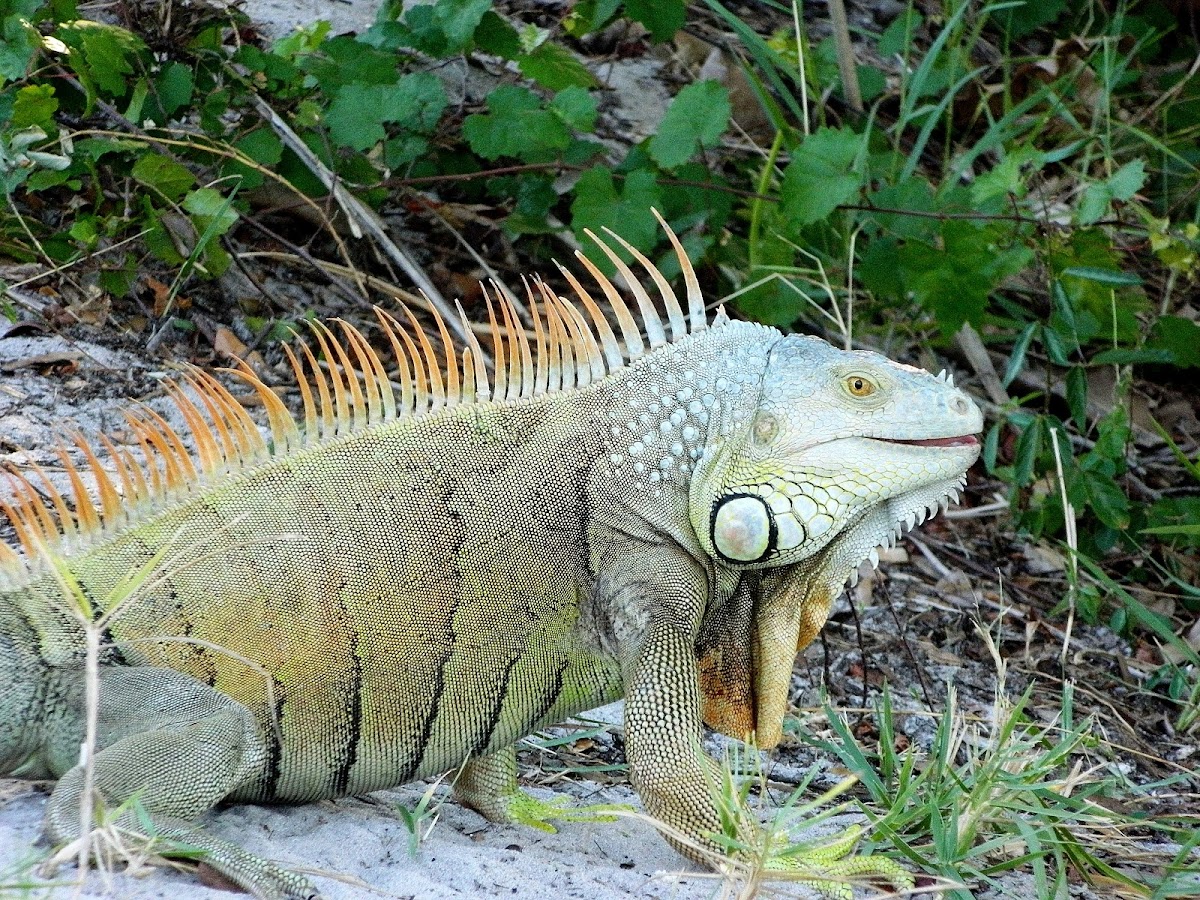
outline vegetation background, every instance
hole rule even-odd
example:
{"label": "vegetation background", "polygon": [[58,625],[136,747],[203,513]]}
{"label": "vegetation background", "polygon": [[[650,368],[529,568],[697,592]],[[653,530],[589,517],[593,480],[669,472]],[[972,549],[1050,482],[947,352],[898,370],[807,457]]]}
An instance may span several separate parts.
{"label": "vegetation background", "polygon": [[[631,0],[385,3],[374,26],[359,35],[335,35],[321,22],[269,41],[238,8],[179,3],[0,0],[0,314],[0,339],[48,331],[135,350],[149,358],[221,364],[234,355],[269,375],[279,361],[278,343],[312,315],[363,318],[371,303],[406,302],[419,313],[460,297],[470,319],[486,319],[479,280],[516,284],[526,271],[557,279],[551,261],[580,249],[611,272],[585,235],[609,227],[676,274],[652,207],[680,233],[712,299],[738,315],[959,373],[988,411],[985,449],[959,513],[917,547],[939,590],[971,596],[995,641],[996,708],[968,741],[950,689],[923,690],[942,723],[913,745],[896,732],[893,696],[865,671],[838,672],[830,691],[859,685],[868,710],[829,713],[818,746],[862,780],[854,799],[876,826],[869,839],[918,870],[977,888],[1014,869],[1030,873],[1040,896],[1060,896],[1078,882],[1126,896],[1197,896],[1200,782],[1194,769],[1200,720],[1200,293],[1200,10],[1188,0],[878,1],[870,4]],[[22,362],[61,379],[72,374],[69,357]],[[0,456],[20,449],[0,433]]]}

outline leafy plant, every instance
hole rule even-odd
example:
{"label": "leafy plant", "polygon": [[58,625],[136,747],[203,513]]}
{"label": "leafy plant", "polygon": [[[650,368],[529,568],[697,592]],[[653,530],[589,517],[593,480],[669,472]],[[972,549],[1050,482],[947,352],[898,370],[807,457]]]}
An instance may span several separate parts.
{"label": "leafy plant", "polygon": [[[1066,896],[1069,874],[1077,870],[1087,879],[1141,895],[1165,889],[1167,879],[1150,877],[1144,884],[1113,864],[1129,851],[1124,834],[1132,827],[1164,832],[1176,838],[1185,838],[1186,825],[1140,821],[1111,810],[1104,799],[1140,791],[1127,783],[1104,762],[1105,748],[1088,720],[1076,721],[1073,688],[1065,683],[1060,706],[1053,718],[1030,715],[1031,687],[1014,702],[1006,696],[1006,666],[989,634],[979,628],[998,670],[993,709],[981,724],[972,722],[957,708],[954,686],[949,687],[946,711],[939,719],[932,745],[924,754],[914,746],[896,751],[896,717],[890,693],[884,689],[876,715],[879,736],[876,749],[864,748],[843,718],[828,708],[825,713],[836,739],[830,742],[800,736],[839,760],[861,782],[870,801],[860,805],[873,822],[872,841],[893,845],[911,862],[954,883],[996,885],[998,876],[1017,868],[1029,868],[1036,897]],[[974,895],[967,889],[949,889],[946,896],[968,898]]]}
{"label": "leafy plant", "polygon": [[436,825],[442,804],[446,798],[438,793],[444,779],[440,776],[429,784],[414,808],[398,804],[394,809],[409,833],[407,846],[410,858],[416,859],[422,842],[428,837]]}

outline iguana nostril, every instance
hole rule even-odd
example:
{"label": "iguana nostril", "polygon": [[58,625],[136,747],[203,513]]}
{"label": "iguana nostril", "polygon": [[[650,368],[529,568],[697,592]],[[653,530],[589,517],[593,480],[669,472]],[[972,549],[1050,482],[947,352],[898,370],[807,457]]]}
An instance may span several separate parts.
{"label": "iguana nostril", "polygon": [[954,412],[964,416],[969,411],[969,407],[968,403],[964,397],[958,396],[951,401],[951,406]]}

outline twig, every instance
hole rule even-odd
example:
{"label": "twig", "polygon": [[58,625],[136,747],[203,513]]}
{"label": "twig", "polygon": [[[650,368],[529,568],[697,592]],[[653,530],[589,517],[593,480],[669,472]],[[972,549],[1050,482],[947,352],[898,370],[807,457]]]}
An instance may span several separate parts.
{"label": "twig", "polygon": [[965,322],[954,338],[964,356],[976,373],[992,401],[999,406],[1006,406],[1011,400],[1000,379],[985,346],[977,331],[969,323]]}
{"label": "twig", "polygon": [[529,313],[525,305],[501,278],[499,274],[487,261],[440,212],[435,206],[423,197],[418,197],[418,202],[433,215],[435,219],[453,235],[459,244],[486,274],[488,279],[500,290],[516,309],[524,322],[530,322]]}
{"label": "twig", "polygon": [[827,0],[836,46],[837,63],[847,103],[857,113],[862,113],[864,108],[857,72],[856,61],[850,35],[847,15],[844,0]]}
{"label": "twig", "polygon": [[357,237],[368,234],[391,260],[399,266],[428,297],[433,307],[451,329],[465,342],[469,342],[467,331],[457,315],[420,266],[390,239],[377,215],[350,192],[273,109],[255,93],[251,97],[258,111],[281,139],[297,156],[311,172],[319,178],[348,217],[353,234]]}
{"label": "twig", "polygon": [[951,574],[952,570],[941,561],[924,542],[910,534],[905,536],[918,550],[934,570],[936,571],[940,578],[945,578]]}

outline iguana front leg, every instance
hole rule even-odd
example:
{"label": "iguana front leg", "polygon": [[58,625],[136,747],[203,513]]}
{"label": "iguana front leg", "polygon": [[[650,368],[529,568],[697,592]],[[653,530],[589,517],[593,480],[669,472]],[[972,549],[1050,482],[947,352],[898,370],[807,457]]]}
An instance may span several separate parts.
{"label": "iguana front leg", "polygon": [[628,677],[625,710],[625,746],[631,781],[648,812],[687,840],[665,831],[665,836],[679,851],[692,860],[710,866],[727,851],[712,838],[722,832],[722,822],[716,803],[719,778],[716,764],[701,747],[702,725],[694,639],[688,631],[662,617],[652,620]]}
{"label": "iguana front leg", "polygon": [[[210,809],[262,770],[268,755],[251,712],[237,701],[187,676],[157,667],[102,669],[99,714],[100,748],[94,758],[95,789],[106,810],[112,810],[132,800],[135,807],[120,812],[115,825],[155,842],[154,851],[169,857],[172,849],[200,850],[203,862],[262,900],[312,900],[320,896],[308,880],[199,830],[192,820]],[[55,844],[76,840],[81,834],[80,809],[85,780],[83,765],[75,765],[61,777],[46,810],[46,833]],[[49,747],[51,757],[62,761],[79,743],[66,747],[72,727],[59,730],[58,747]]]}
{"label": "iguana front leg", "polygon": [[702,749],[700,692],[693,638],[675,623],[661,619],[652,621],[630,675],[625,706],[626,752],[631,780],[648,812],[669,828],[662,833],[677,850],[694,861],[714,868],[730,851],[729,842],[744,849],[733,854],[746,857],[743,861],[814,888],[824,896],[845,900],[853,896],[852,881],[856,876],[878,877],[891,882],[897,889],[912,890],[913,879],[902,867],[885,857],[849,857],[862,830],[856,827],[820,846],[791,848],[776,836],[765,837],[747,809],[720,809],[722,780],[716,762]]}

